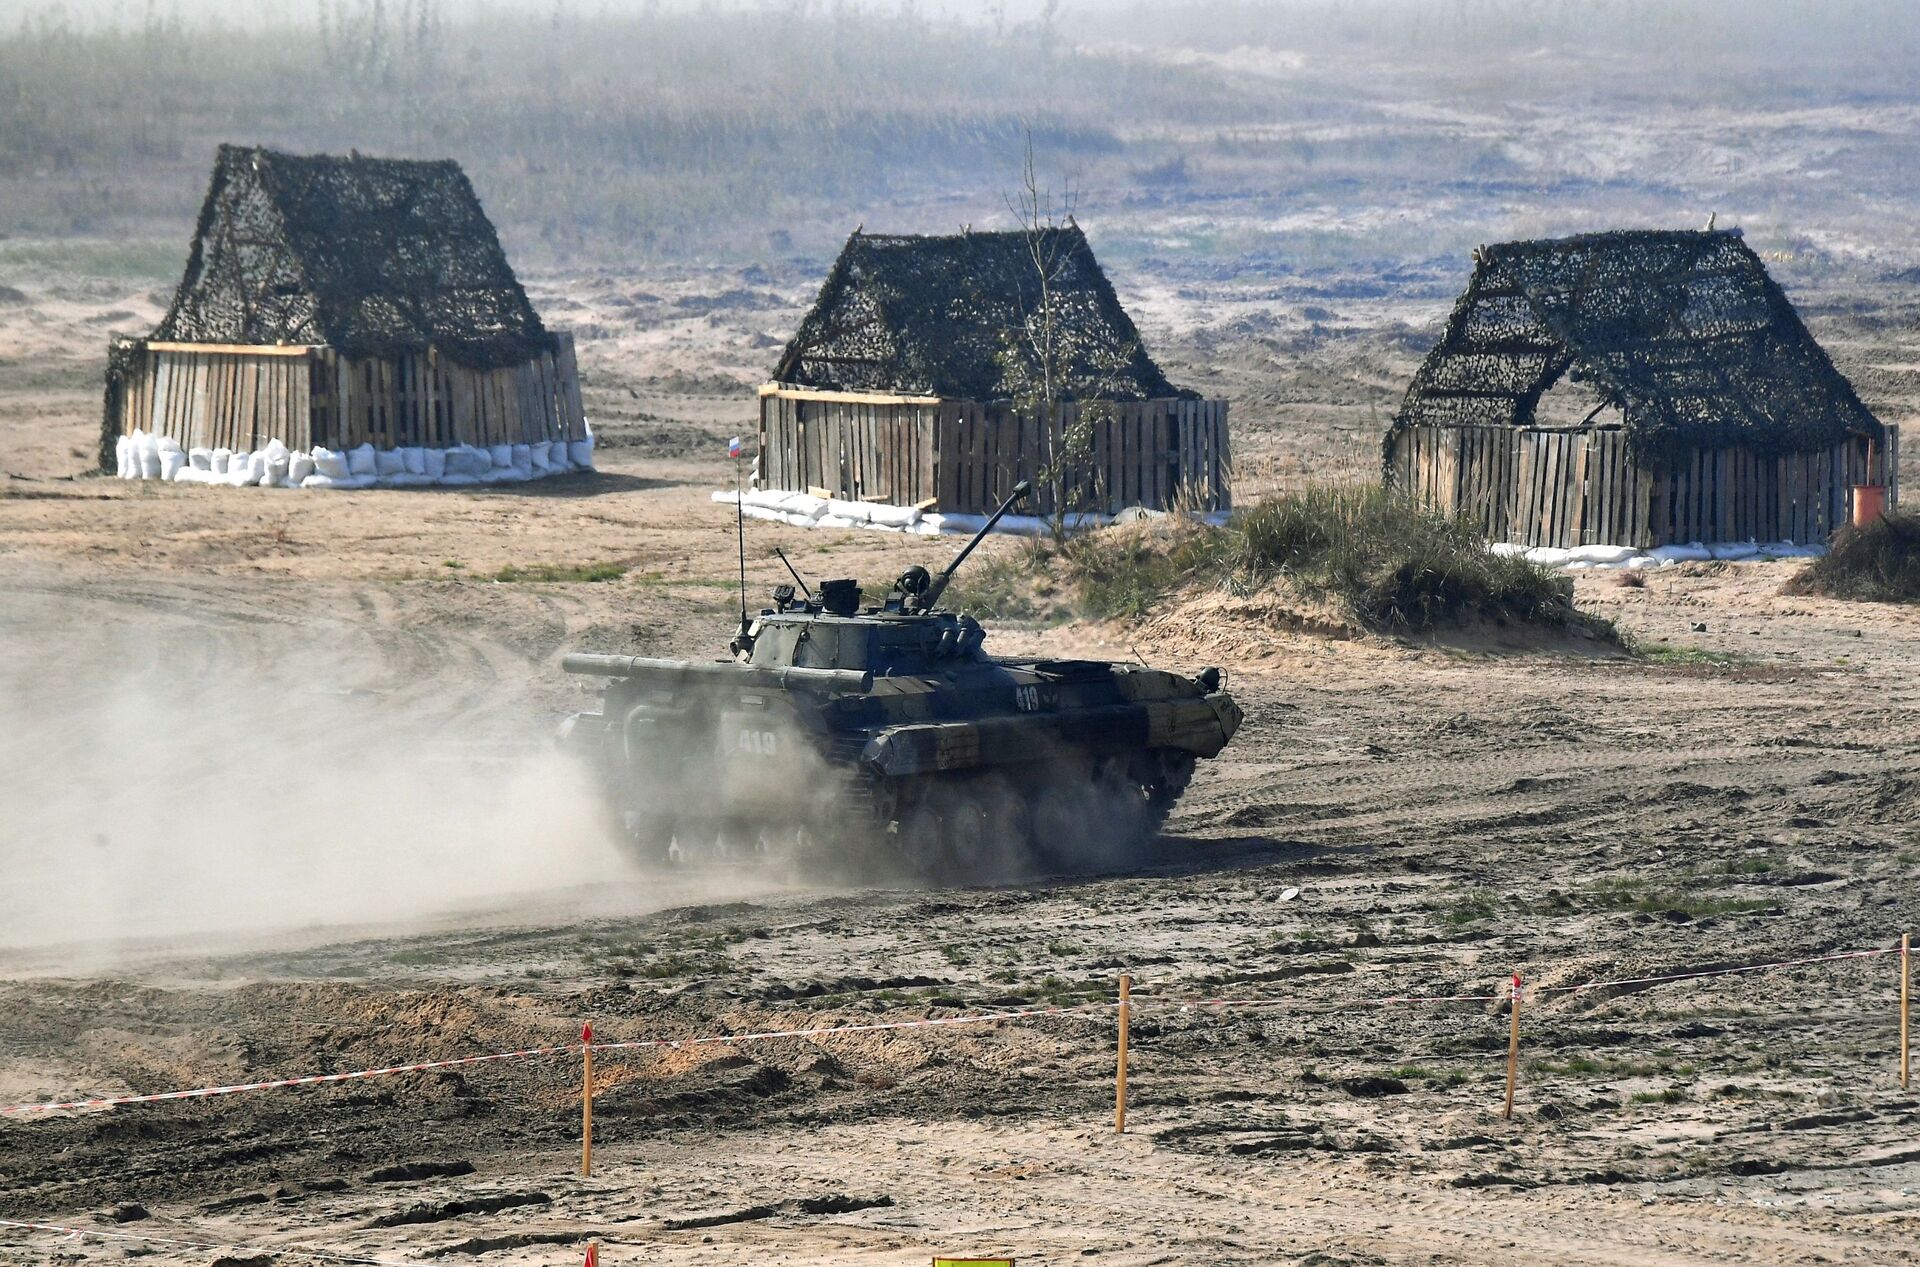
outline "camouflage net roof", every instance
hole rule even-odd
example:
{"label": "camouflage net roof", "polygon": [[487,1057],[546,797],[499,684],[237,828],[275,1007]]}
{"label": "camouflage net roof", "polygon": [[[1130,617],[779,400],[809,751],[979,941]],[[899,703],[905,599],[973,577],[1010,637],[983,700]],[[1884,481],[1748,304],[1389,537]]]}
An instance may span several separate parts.
{"label": "camouflage net roof", "polygon": [[469,181],[455,162],[288,155],[264,149],[222,145],[202,210],[185,277],[154,339],[189,342],[328,344],[355,358],[435,348],[461,364],[482,368],[522,363],[554,344],[520,286]]}
{"label": "camouflage net roof", "polygon": [[1624,231],[1551,240],[1501,244],[1476,251],[1476,270],[1437,344],[1417,372],[1393,426],[1530,425],[1542,394],[1566,374],[1618,408],[1636,458],[1658,464],[1685,450],[1744,445],[1764,454],[1829,448],[1849,434],[1880,436],[1884,432],[1801,322],[1786,297],[1736,231]]}
{"label": "camouflage net roof", "polygon": [[927,236],[853,234],[773,374],[777,382],[828,389],[921,394],[976,401],[1013,399],[1040,374],[1028,334],[1041,323],[1041,273],[1032,256],[1031,241],[1052,264],[1061,398],[1130,401],[1195,396],[1171,385],[1150,357],[1077,224],[1041,230],[1036,240],[1023,231]]}

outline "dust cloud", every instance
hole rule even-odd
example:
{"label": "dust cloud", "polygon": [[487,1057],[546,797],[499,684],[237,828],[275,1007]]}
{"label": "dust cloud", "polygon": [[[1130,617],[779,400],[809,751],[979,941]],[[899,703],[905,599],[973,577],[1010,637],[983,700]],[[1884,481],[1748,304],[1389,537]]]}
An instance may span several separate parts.
{"label": "dust cloud", "polygon": [[545,721],[530,709],[479,711],[449,687],[353,687],[368,671],[333,627],[306,634],[277,621],[253,633],[214,621],[201,630],[115,623],[82,603],[82,611],[0,621],[0,946],[105,943],[342,924],[399,923],[625,874],[578,772],[541,740]]}

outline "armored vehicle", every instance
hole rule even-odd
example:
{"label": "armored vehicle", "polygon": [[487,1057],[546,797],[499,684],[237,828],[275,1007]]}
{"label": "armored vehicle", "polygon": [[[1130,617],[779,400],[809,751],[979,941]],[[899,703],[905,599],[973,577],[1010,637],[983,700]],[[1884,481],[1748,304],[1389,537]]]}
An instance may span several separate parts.
{"label": "armored vehicle", "polygon": [[599,711],[575,715],[563,726],[562,743],[593,768],[626,840],[644,861],[697,856],[719,850],[803,851],[863,865],[889,859],[931,879],[969,879],[1117,857],[1154,836],[1200,760],[1218,754],[1243,718],[1216,667],[1190,677],[1136,665],[1087,660],[999,660],[984,653],[985,630],[972,618],[935,607],[958,566],[1026,490],[1022,483],[938,578],[911,567],[879,604],[865,605],[856,581],[830,580],[799,597],[784,584],[756,620],[743,615],[727,661],[689,662],[620,655],[569,654],[565,671],[608,678]]}

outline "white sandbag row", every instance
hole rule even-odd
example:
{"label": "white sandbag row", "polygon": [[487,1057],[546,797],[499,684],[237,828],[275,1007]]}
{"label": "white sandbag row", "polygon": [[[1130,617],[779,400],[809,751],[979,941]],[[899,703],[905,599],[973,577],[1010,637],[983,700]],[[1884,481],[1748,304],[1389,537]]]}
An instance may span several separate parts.
{"label": "white sandbag row", "polygon": [[[739,497],[744,516],[797,526],[855,529],[868,528],[922,535],[959,534],[970,535],[979,531],[989,517],[975,514],[946,514],[883,503],[854,502],[779,490],[751,489]],[[1049,535],[1053,530],[1052,522],[1042,517],[1008,514],[996,526],[996,532],[1033,537]],[[1088,511],[1065,516],[1067,531],[1077,531],[1104,526],[1117,517]],[[713,492],[712,501],[732,505],[737,497],[732,489]],[[1229,512],[1212,512],[1197,517],[1216,526],[1226,521]]]}
{"label": "white sandbag row", "polygon": [[530,480],[573,471],[593,469],[593,437],[590,427],[585,440],[482,447],[463,445],[447,448],[408,447],[379,450],[369,443],[344,452],[317,446],[310,451],[293,451],[277,438],[255,452],[202,448],[184,449],[177,440],[136,430],[116,442],[117,474],[121,479],[268,487],[337,488],[461,486]]}
{"label": "white sandbag row", "polygon": [[1530,547],[1515,543],[1494,543],[1489,549],[1500,556],[1521,556],[1535,564],[1565,570],[1612,569],[1641,570],[1671,566],[1681,563],[1715,561],[1754,562],[1788,559],[1818,558],[1826,553],[1825,545],[1800,545],[1787,541],[1768,543],[1746,542],[1672,544],[1645,550],[1627,546],[1592,545],[1572,548]]}

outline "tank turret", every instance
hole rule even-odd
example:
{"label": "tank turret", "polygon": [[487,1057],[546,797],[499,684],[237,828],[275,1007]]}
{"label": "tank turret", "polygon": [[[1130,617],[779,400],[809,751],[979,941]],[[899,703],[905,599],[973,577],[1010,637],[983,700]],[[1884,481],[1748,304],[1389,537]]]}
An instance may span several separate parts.
{"label": "tank turret", "polygon": [[1000,659],[986,654],[987,631],[972,617],[935,607],[959,566],[1026,489],[1022,483],[938,577],[918,566],[907,569],[881,601],[869,605],[853,579],[776,587],[768,606],[735,633],[729,659],[704,663],[580,653],[564,657],[566,671],[608,679],[599,710],[568,719],[563,744],[591,764],[625,839],[645,861],[695,857],[722,849],[759,851],[798,848],[854,859],[881,852],[930,878],[971,879],[1072,864],[1095,851],[1109,857],[1154,836],[1201,760],[1215,756],[1234,735],[1242,716],[1216,667],[1190,677],[1140,666],[1088,660]]}

